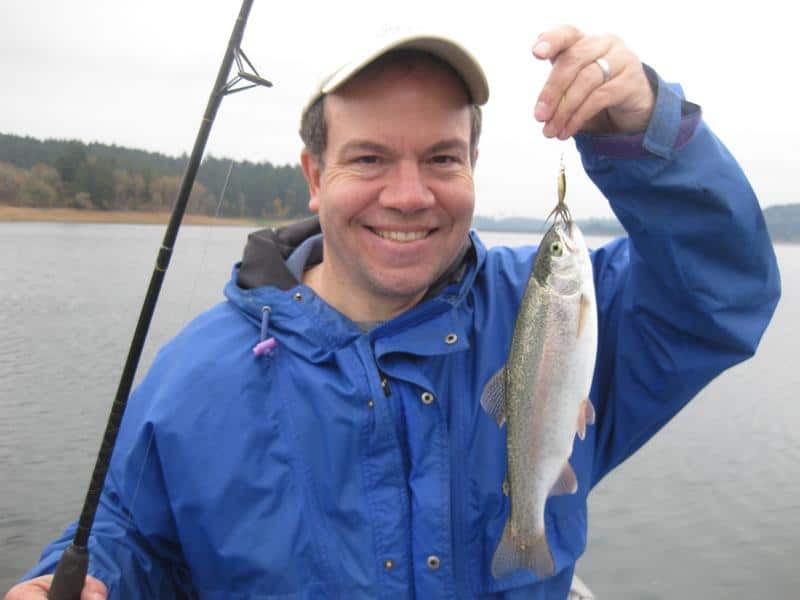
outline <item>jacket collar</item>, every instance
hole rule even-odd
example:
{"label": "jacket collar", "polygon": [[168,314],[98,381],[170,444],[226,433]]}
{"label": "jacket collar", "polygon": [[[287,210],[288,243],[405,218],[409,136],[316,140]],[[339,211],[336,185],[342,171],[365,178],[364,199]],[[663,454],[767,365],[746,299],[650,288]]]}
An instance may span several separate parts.
{"label": "jacket collar", "polygon": [[[286,228],[261,230],[250,234],[242,261],[234,266],[232,276],[225,289],[227,299],[257,326],[261,323],[265,309],[269,309],[269,335],[277,337],[278,343],[304,355],[313,362],[325,361],[339,347],[365,334],[355,324],[327,304],[308,287],[297,280],[285,263],[285,259],[306,239],[320,232],[318,219],[314,218],[293,224]],[[368,335],[376,346],[376,355],[392,352],[420,353],[420,345],[415,340],[430,328],[436,342],[429,345],[432,354],[464,350],[467,336],[456,328],[459,320],[451,309],[459,307],[467,295],[486,257],[486,249],[473,231],[465,246],[465,252],[431,289],[424,300],[404,313],[371,330]],[[460,342],[456,344],[439,344],[449,332],[457,333]],[[415,336],[396,335],[409,329],[415,329]],[[322,259],[311,255],[309,261]]]}
{"label": "jacket collar", "polygon": [[[313,217],[279,228],[268,228],[254,232],[249,235],[237,276],[237,285],[243,289],[251,289],[269,285],[285,291],[300,284],[285,264],[286,260],[297,247],[306,239],[321,232],[318,216]],[[320,262],[322,258],[321,248],[318,252],[309,257],[309,263]]]}
{"label": "jacket collar", "polygon": [[[242,261],[237,273],[237,285],[245,290],[270,285],[282,290],[288,290],[300,284],[286,264],[288,257],[307,239],[321,232],[319,218],[315,216],[280,228],[268,228],[251,233],[246,244]],[[469,265],[475,262],[476,254],[473,243],[468,239],[458,256],[448,268],[429,289],[422,301],[435,297],[447,286],[461,280]],[[322,246],[315,246],[306,263],[310,265],[322,262]]]}

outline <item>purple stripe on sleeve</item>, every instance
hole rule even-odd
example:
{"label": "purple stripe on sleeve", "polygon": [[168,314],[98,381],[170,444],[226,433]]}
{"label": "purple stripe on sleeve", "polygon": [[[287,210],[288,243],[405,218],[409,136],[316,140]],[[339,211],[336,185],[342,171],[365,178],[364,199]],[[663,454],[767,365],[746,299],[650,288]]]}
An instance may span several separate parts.
{"label": "purple stripe on sleeve", "polygon": [[[587,136],[594,152],[599,158],[636,159],[652,156],[643,146],[645,133],[629,135],[615,135]],[[683,147],[691,138],[701,119],[701,110],[682,117],[673,148],[677,150]]]}

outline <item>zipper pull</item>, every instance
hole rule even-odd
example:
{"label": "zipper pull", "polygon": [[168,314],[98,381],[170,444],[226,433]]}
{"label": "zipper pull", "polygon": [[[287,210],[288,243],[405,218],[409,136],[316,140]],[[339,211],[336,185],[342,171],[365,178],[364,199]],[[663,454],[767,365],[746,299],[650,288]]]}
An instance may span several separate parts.
{"label": "zipper pull", "polygon": [[387,377],[381,373],[381,387],[386,397],[390,397],[391,395],[391,390],[389,382]]}

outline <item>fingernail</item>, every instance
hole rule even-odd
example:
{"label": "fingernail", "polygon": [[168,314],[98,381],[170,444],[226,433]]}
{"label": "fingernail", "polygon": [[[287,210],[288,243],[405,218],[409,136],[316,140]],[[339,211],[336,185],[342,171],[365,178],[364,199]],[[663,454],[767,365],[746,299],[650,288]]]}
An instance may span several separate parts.
{"label": "fingernail", "polygon": [[546,119],[548,115],[548,105],[544,101],[540,101],[535,105],[534,115],[536,119],[542,121]]}
{"label": "fingernail", "polygon": [[533,49],[534,54],[541,56],[547,56],[551,48],[550,42],[543,40],[536,43]]}
{"label": "fingernail", "polygon": [[547,123],[544,128],[543,130],[543,134],[547,137],[553,137],[554,133],[555,133],[554,129],[554,125],[551,123]]}

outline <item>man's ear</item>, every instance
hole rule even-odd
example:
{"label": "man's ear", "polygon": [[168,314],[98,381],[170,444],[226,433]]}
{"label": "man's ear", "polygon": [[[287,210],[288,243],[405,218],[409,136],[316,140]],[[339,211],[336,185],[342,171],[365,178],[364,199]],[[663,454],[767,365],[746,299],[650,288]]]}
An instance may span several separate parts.
{"label": "man's ear", "polygon": [[475,168],[479,154],[479,151],[477,147],[475,147],[472,152],[471,161],[471,166],[474,171],[474,167]]}
{"label": "man's ear", "polygon": [[304,149],[301,154],[301,164],[308,185],[309,193],[309,210],[313,213],[318,213],[319,209],[319,189],[322,170],[319,161],[311,155],[308,151]]}

